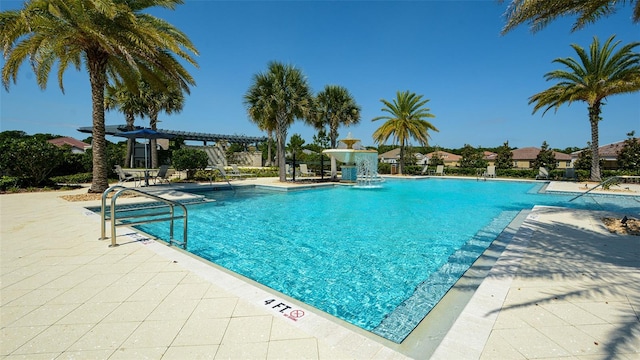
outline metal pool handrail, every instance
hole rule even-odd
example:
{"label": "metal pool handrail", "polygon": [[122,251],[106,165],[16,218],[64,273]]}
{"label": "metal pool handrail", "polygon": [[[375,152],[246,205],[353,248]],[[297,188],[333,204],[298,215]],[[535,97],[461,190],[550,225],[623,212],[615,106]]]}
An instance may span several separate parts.
{"label": "metal pool handrail", "polygon": [[[111,200],[110,216],[111,226],[111,243],[109,247],[119,246],[116,242],[116,232],[115,228],[118,226],[128,226],[154,222],[166,221],[170,221],[170,234],[169,245],[177,244],[186,250],[187,242],[187,210],[186,206],[176,201],[171,200],[136,189],[132,188],[128,188],[121,185],[115,185],[105,190],[102,196],[101,211],[101,240],[107,239],[106,234],[106,200],[109,193],[118,190],[113,196]],[[116,202],[118,197],[125,192],[132,192],[145,197],[162,202],[169,206],[169,217],[150,219],[125,223],[116,224]],[[181,218],[184,220],[183,231],[183,241],[179,242],[173,238],[174,230],[174,220]],[[176,205],[181,207],[184,215],[176,216],[173,209]],[[139,214],[126,217],[121,217],[120,220],[125,219],[131,219],[141,217]],[[168,214],[166,213],[145,214],[145,216],[158,216]]]}
{"label": "metal pool handrail", "polygon": [[618,176],[613,176],[606,179],[600,183],[593,187],[589,189],[585,192],[580,194],[569,200],[569,202],[581,197],[594,190],[597,188],[612,182],[617,179],[636,179],[640,180],[640,176],[622,175],[616,175]]}

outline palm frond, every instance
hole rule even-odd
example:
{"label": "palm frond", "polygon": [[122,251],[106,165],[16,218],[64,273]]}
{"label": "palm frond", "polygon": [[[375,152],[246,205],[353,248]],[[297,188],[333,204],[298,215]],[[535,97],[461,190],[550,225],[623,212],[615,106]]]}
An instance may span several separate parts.
{"label": "palm frond", "polygon": [[505,34],[520,25],[528,24],[530,31],[534,33],[541,30],[553,21],[560,17],[571,16],[576,16],[576,20],[572,27],[571,31],[576,31],[582,28],[614,13],[618,6],[623,6],[627,3],[634,7],[633,12],[633,21],[636,22],[640,21],[640,2],[637,0],[620,1],[616,0],[512,0],[509,4],[505,13],[506,23],[501,32]]}

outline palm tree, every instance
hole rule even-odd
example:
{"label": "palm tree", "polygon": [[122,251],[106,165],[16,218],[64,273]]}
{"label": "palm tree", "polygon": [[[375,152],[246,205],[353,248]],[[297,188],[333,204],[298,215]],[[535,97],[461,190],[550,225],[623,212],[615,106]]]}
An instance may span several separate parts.
{"label": "palm tree", "polygon": [[[177,113],[182,111],[185,99],[182,89],[172,85],[166,86],[164,89],[160,88],[155,88],[150,84],[143,81],[140,87],[140,96],[145,112],[149,116],[150,124],[150,128],[157,131],[158,116],[159,112],[163,111],[168,114]],[[151,165],[152,168],[158,168],[159,164],[158,160],[157,143],[156,139],[150,139]]]}
{"label": "palm tree", "polygon": [[385,106],[381,110],[390,114],[374,118],[372,121],[383,120],[387,121],[373,133],[374,141],[380,144],[384,143],[392,136],[395,143],[400,143],[399,175],[403,173],[404,163],[404,150],[411,138],[414,138],[424,146],[428,146],[429,130],[439,131],[436,127],[424,118],[434,118],[435,116],[429,112],[429,108],[423,107],[430,99],[421,100],[423,96],[407,91],[402,92],[398,91],[393,103],[383,99],[381,101]]}
{"label": "palm tree", "polygon": [[[582,28],[588,24],[593,23],[599,19],[615,13],[617,6],[628,1],[604,0],[585,0],[581,1],[569,0],[558,0],[554,1],[544,0],[512,0],[506,12],[507,22],[502,31],[504,34],[521,24],[528,23],[532,32],[537,32],[543,28],[558,17],[578,15],[571,31],[575,31]],[[636,0],[628,0],[629,5],[635,3],[632,19],[636,23],[640,21],[640,1]]]}
{"label": "palm tree", "polygon": [[566,66],[569,70],[556,70],[545,74],[546,81],[558,79],[559,83],[548,89],[534,95],[529,99],[529,104],[535,103],[533,113],[537,112],[540,108],[545,108],[543,115],[551,108],[557,109],[565,103],[570,104],[575,101],[585,101],[588,106],[589,120],[591,127],[591,141],[590,146],[592,155],[591,172],[591,181],[601,181],[598,151],[599,141],[598,123],[601,119],[601,113],[604,100],[609,96],[617,94],[630,93],[640,90],[640,54],[632,51],[640,42],[636,42],[626,45],[614,52],[620,41],[611,44],[616,36],[612,36],[601,46],[596,36],[593,41],[588,52],[577,44],[571,45],[578,55],[579,61],[572,58],[559,58],[552,61]]}
{"label": "palm tree", "polygon": [[358,124],[360,120],[360,108],[346,88],[335,85],[327,85],[324,90],[317,94],[316,99],[316,118],[317,126],[321,128],[328,124],[329,128],[329,133],[331,148],[336,148],[337,144],[338,128],[340,125],[347,126]]}
{"label": "palm tree", "polygon": [[[104,101],[106,110],[112,110],[116,109],[122,112],[125,116],[127,131],[134,131],[135,116],[137,115],[142,116],[143,110],[140,97],[138,93],[133,93],[123,84],[107,84]],[[127,140],[127,150],[124,162],[124,167],[129,167],[132,165],[130,161],[133,151],[135,141],[132,137]]]}
{"label": "palm tree", "polygon": [[104,111],[104,97],[105,87],[109,78],[123,83],[132,89],[141,77],[153,82],[158,81],[159,76],[184,89],[194,84],[194,80],[173,54],[196,66],[195,60],[186,52],[198,53],[196,49],[184,33],[165,21],[141,12],[149,8],[158,7],[173,9],[183,0],[148,0],[142,1],[116,0],[32,0],[25,2],[23,10],[11,10],[0,13],[0,34],[5,62],[2,72],[3,84],[8,91],[10,81],[16,82],[20,66],[27,58],[34,69],[39,86],[45,89],[51,68],[57,63],[59,88],[64,92],[62,80],[64,72],[70,65],[80,70],[84,64],[88,73],[91,87],[93,134],[93,179],[89,192],[102,192],[108,187]]}
{"label": "palm tree", "polygon": [[[335,85],[327,85],[324,90],[317,94],[316,98],[315,121],[315,128],[324,129],[324,126],[329,126],[329,135],[331,148],[337,148],[338,129],[340,125],[347,126],[359,123],[360,119],[360,108],[346,88]],[[332,177],[336,177],[337,171],[336,159],[331,157],[331,171]]]}
{"label": "palm tree", "polygon": [[269,62],[268,72],[255,74],[252,84],[244,97],[244,102],[247,107],[249,116],[256,122],[274,122],[275,126],[279,172],[279,181],[286,181],[285,154],[287,131],[290,126],[296,119],[309,120],[313,107],[313,99],[310,88],[305,77],[301,71],[295,67],[277,62]]}

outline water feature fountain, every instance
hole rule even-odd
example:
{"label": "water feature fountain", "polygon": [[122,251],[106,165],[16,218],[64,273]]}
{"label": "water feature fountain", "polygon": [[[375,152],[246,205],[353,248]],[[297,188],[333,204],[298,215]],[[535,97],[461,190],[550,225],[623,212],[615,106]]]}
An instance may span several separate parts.
{"label": "water feature fountain", "polygon": [[344,182],[356,183],[357,186],[366,187],[379,187],[380,183],[385,180],[377,174],[378,154],[376,150],[368,150],[354,149],[352,146],[361,140],[353,138],[349,132],[347,137],[338,141],[345,144],[346,148],[330,149],[323,150],[323,153],[342,163],[341,170],[342,174],[341,181]]}

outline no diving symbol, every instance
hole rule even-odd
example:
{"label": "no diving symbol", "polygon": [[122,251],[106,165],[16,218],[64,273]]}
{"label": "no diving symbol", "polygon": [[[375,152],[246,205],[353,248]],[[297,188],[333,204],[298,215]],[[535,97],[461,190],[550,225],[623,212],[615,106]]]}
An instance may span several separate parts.
{"label": "no diving symbol", "polygon": [[296,320],[304,316],[305,314],[303,310],[294,310],[290,312],[289,316],[292,320]]}

